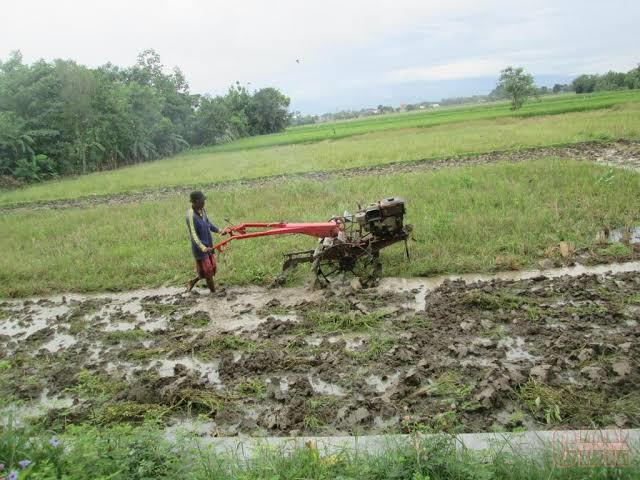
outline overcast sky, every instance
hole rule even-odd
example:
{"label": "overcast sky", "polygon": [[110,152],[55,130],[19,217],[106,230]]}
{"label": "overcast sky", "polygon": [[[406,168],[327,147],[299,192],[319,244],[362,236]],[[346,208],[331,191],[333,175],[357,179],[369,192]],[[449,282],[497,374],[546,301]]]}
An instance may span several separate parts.
{"label": "overcast sky", "polygon": [[443,97],[488,93],[494,86],[499,70],[510,64],[526,67],[541,85],[565,81],[578,74],[632,69],[640,60],[640,0],[577,1],[569,0],[487,0],[477,1],[435,0],[279,0],[2,0],[0,7],[0,59],[5,59],[11,50],[21,50],[26,62],[65,57],[93,67],[109,61],[122,66],[133,65],[139,52],[150,47],[158,51],[166,67],[178,66],[184,71],[193,92],[220,94],[236,79],[252,88],[275,86],[291,97],[293,109],[308,113],[321,113],[342,109],[439,99]]}

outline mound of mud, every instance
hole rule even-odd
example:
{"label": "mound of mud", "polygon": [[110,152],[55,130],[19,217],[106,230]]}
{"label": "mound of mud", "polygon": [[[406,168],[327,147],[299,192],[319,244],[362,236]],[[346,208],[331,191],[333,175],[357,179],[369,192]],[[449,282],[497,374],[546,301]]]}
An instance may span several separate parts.
{"label": "mound of mud", "polygon": [[49,411],[49,422],[135,422],[153,418],[170,423],[185,416],[206,419],[202,433],[213,435],[265,435],[390,433],[412,431],[474,431],[607,426],[640,427],[640,348],[640,275],[632,273],[475,282],[447,281],[431,291],[418,281],[404,281],[404,287],[354,291],[349,289],[310,293],[302,289],[234,289],[213,298],[170,291],[154,294],[6,302],[0,305],[0,395],[38,402]]}

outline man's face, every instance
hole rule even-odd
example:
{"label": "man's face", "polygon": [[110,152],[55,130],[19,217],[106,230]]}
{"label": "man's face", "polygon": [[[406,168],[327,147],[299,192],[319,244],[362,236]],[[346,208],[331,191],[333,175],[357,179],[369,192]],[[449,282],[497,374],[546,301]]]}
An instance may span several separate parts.
{"label": "man's face", "polygon": [[205,200],[203,199],[199,199],[192,203],[195,210],[201,210],[204,208],[205,204]]}

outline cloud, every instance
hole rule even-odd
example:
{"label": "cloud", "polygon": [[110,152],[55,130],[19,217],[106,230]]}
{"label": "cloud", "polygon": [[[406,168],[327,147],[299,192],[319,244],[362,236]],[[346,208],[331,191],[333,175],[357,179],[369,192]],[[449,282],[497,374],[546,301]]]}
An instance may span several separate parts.
{"label": "cloud", "polygon": [[[449,2],[430,0],[339,0],[308,1],[292,0],[118,0],[100,1],[60,0],[3,1],[0,35],[0,59],[6,58],[11,50],[20,49],[28,63],[38,59],[71,58],[93,67],[110,61],[122,67],[133,64],[139,51],[154,47],[168,67],[176,65],[183,70],[194,92],[223,93],[233,81],[251,82],[251,87],[274,86],[291,95],[293,108],[317,112],[329,111],[346,104],[366,106],[374,97],[388,98],[390,89],[397,96],[413,82],[441,81],[438,89],[422,89],[431,98],[460,92],[460,84],[477,94],[466,79],[494,77],[508,64],[523,66],[535,75],[546,73],[568,75],[594,68],[593,72],[630,68],[637,62],[637,20],[640,13],[640,3],[621,0],[611,0],[604,9],[598,2],[543,0],[534,3],[517,0],[460,0]],[[476,82],[476,89],[486,89],[486,82]]]}
{"label": "cloud", "polygon": [[505,60],[492,58],[471,58],[432,66],[408,68],[395,70],[386,73],[385,78],[392,82],[434,81],[473,78],[497,75],[500,70],[504,68],[507,63]]}

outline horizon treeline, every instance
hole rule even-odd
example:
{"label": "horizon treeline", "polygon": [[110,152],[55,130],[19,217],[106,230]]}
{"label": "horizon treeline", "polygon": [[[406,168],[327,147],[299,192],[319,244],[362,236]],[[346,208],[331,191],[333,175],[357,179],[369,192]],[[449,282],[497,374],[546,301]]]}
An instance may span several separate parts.
{"label": "horizon treeline", "polygon": [[[301,125],[356,118],[373,115],[406,111],[411,111],[434,106],[446,106],[504,100],[508,97],[498,84],[489,94],[458,97],[443,98],[437,102],[427,101],[404,105],[398,108],[388,105],[379,105],[375,108],[364,108],[360,110],[346,110],[318,115],[303,115],[298,112],[292,112],[291,125]],[[579,94],[584,93],[591,93],[601,91],[610,91],[630,89],[640,89],[640,63],[637,67],[627,72],[620,72],[610,71],[604,74],[584,74],[577,77],[568,84],[561,84],[557,83],[552,86],[535,86],[535,96],[575,92]]]}
{"label": "horizon treeline", "polygon": [[37,61],[30,65],[24,64],[20,52],[13,52],[6,61],[0,62],[0,187],[41,181],[64,175],[89,173],[152,160],[175,154],[191,146],[203,146],[229,142],[241,137],[279,132],[288,126],[290,99],[275,88],[265,88],[252,92],[237,82],[222,96],[191,94],[184,74],[177,66],[168,74],[155,50],[146,50],[139,55],[135,65],[124,68],[109,64],[90,69],[71,60]]}

